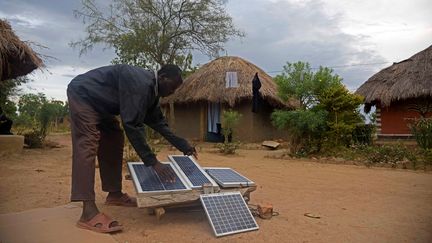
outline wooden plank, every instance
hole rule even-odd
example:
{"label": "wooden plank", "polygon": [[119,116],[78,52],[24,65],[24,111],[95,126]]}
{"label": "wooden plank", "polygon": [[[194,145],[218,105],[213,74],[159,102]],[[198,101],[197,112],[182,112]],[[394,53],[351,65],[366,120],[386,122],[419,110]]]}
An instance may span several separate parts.
{"label": "wooden plank", "polygon": [[269,147],[267,148],[275,149],[280,146],[280,143],[273,141],[264,141],[262,144],[262,146]]}
{"label": "wooden plank", "polygon": [[154,211],[156,216],[159,221],[165,213],[165,209],[162,207],[157,207],[159,208],[155,208]]}
{"label": "wooden plank", "polygon": [[[200,196],[203,192],[199,190],[193,190],[191,191],[183,192],[179,193],[175,193],[156,195],[137,194],[137,201],[138,207],[143,208],[149,208],[168,207],[186,205],[193,205],[199,202]],[[256,190],[256,186],[250,186],[252,187],[237,188],[221,189],[215,192],[227,192],[238,191],[244,196],[247,201],[250,199],[250,193]]]}

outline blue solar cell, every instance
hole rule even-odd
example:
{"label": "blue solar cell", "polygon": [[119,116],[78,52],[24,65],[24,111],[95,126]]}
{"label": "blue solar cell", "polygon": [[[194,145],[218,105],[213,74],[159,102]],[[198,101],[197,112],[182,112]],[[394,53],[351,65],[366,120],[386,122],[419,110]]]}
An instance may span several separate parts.
{"label": "blue solar cell", "polygon": [[217,183],[223,186],[229,184],[236,184],[248,186],[254,184],[254,182],[243,176],[234,170],[229,168],[209,168],[205,170]]}
{"label": "blue solar cell", "polygon": [[209,180],[203,173],[195,163],[187,156],[172,156],[172,158],[177,164],[187,177],[194,187],[200,187],[205,183],[211,183]]}
{"label": "blue solar cell", "polygon": [[234,193],[206,194],[200,196],[202,204],[205,209],[208,218],[217,237],[220,236],[254,230],[259,228],[256,222],[248,208],[242,196],[238,191]]}
{"label": "blue solar cell", "polygon": [[132,164],[136,175],[141,186],[142,191],[148,192],[151,191],[177,190],[186,189],[186,187],[174,171],[170,165],[169,168],[174,173],[176,178],[174,182],[170,182],[168,181],[162,180],[152,167],[148,167],[143,164]]}

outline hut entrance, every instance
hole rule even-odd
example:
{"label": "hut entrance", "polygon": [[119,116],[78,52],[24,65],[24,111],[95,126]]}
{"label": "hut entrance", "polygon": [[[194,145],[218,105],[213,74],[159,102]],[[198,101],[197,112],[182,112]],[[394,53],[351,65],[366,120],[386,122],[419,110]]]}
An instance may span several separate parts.
{"label": "hut entrance", "polygon": [[207,133],[206,140],[210,142],[223,142],[224,140],[223,136],[221,132],[221,107],[220,103],[214,103],[210,102],[208,103],[207,116]]}

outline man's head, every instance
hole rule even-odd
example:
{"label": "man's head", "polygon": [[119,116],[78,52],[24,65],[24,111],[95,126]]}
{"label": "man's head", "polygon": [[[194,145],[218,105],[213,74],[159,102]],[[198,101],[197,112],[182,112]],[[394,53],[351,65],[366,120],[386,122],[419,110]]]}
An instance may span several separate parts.
{"label": "man's head", "polygon": [[183,81],[181,75],[181,69],[176,65],[170,64],[166,64],[157,72],[158,78],[158,85],[159,89],[158,91],[160,96],[165,97],[170,95],[181,85]]}

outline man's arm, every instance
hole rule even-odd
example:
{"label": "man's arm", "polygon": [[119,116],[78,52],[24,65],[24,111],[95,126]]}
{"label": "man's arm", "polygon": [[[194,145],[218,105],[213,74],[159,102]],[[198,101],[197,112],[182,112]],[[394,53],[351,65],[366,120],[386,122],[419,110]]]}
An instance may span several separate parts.
{"label": "man's arm", "polygon": [[137,153],[145,164],[147,166],[152,166],[155,171],[159,174],[161,178],[170,181],[175,180],[175,175],[170,169],[170,167],[159,162],[147,143],[145,132],[144,122],[147,112],[154,102],[155,99],[154,88],[143,83],[141,79],[148,78],[152,78],[142,73],[125,66],[121,73],[122,79],[119,83],[119,92],[120,114],[125,132],[129,140]]}
{"label": "man's arm", "polygon": [[136,108],[138,107],[130,104],[136,102],[143,104],[145,107],[144,101],[140,101],[134,100],[134,98],[139,99],[139,97],[129,97],[129,101],[123,101],[124,106],[120,105],[120,112],[124,129],[127,136],[132,145],[139,156],[147,166],[151,166],[157,163],[158,161],[155,155],[147,143],[145,129],[143,121],[144,121],[145,111],[141,112],[136,112],[130,108],[132,107]]}
{"label": "man's arm", "polygon": [[123,127],[128,138],[137,153],[144,163],[148,166],[155,165],[158,161],[155,155],[151,150],[148,144],[147,145],[144,122],[148,108],[152,105],[154,98],[154,93],[152,88],[141,80],[150,77],[143,76],[143,73],[139,72],[135,69],[128,66],[122,66],[119,76],[120,76],[119,85],[119,110],[122,121]]}

